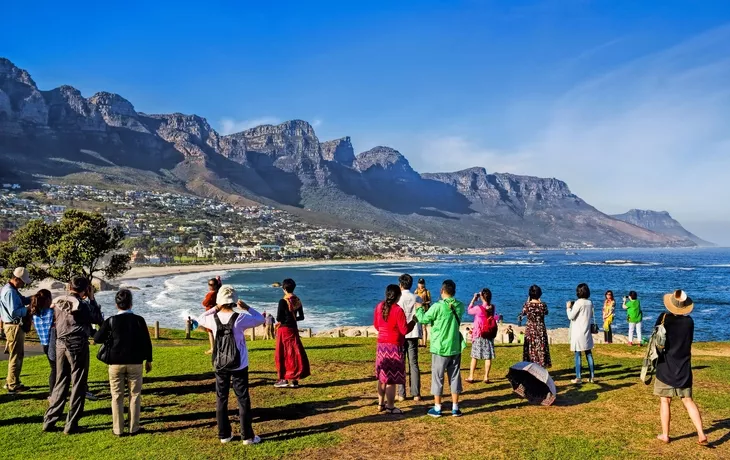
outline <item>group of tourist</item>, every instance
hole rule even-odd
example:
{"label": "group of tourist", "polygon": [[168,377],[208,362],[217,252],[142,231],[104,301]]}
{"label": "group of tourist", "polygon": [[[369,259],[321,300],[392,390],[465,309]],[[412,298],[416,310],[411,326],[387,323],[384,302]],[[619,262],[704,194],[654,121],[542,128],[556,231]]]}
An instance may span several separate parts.
{"label": "group of tourist", "polygon": [[[73,277],[69,284],[69,294],[52,299],[50,291],[42,290],[27,298],[19,291],[31,283],[28,273],[21,266],[0,292],[0,310],[9,358],[6,388],[12,394],[28,390],[20,381],[24,352],[24,338],[32,320],[50,365],[49,382],[49,407],[44,415],[43,431],[54,431],[70,395],[70,406],[63,432],[70,434],[82,431],[78,423],[84,412],[90,360],[89,339],[101,345],[97,358],[108,365],[114,435],[124,436],[124,394],[129,393],[129,435],[140,433],[142,371],[152,371],[152,345],[145,319],[133,313],[132,292],[121,288],[115,298],[117,313],[105,319],[94,297],[94,289],[86,276]],[[431,390],[435,403],[426,414],[441,418],[444,381],[448,378],[454,418],[463,415],[458,403],[462,392],[461,355],[467,344],[460,330],[465,312],[474,317],[471,333],[471,363],[468,383],[473,383],[478,360],[485,361],[484,383],[489,383],[490,362],[495,358],[494,340],[498,327],[491,291],[486,288],[475,294],[468,306],[456,299],[456,283],[448,279],[441,284],[439,299],[434,304],[422,278],[416,291],[412,293],[413,277],[404,273],[395,284],[386,287],[384,300],[375,307],[373,324],[378,333],[375,372],[378,383],[378,410],[390,415],[403,414],[394,404],[406,398],[406,362],[409,369],[409,394],[416,402],[421,400],[418,346],[430,326]],[[266,324],[266,336],[275,337],[276,388],[297,388],[300,380],[310,375],[309,361],[299,335],[298,322],[304,319],[303,303],[295,293],[296,283],[290,278],[282,282],[283,297],[278,304],[276,317],[259,313],[239,298],[233,285],[223,285],[219,277],[208,280],[209,291],[203,303],[206,310],[198,321],[209,334],[215,379],[218,437],[223,444],[233,440],[227,407],[231,385],[238,400],[242,442],[247,445],[262,441],[253,431],[249,387],[248,355],[244,330]],[[662,351],[647,362],[656,367],[655,395],[661,397],[661,441],[669,442],[670,401],[680,396],[696,428],[700,444],[707,444],[699,412],[692,398],[691,344],[693,339],[692,300],[680,289],[664,297],[666,312],[658,317],[651,345]],[[570,349],[575,355],[575,384],[581,383],[582,354],[586,354],[591,382],[595,382],[592,335],[598,332],[589,286],[583,283],[576,287],[577,300],[566,303],[566,314],[570,322]],[[523,344],[523,359],[547,368],[552,365],[545,318],[549,311],[539,286],[532,285],[520,316],[527,318]],[[632,344],[635,329],[641,346],[641,304],[633,290],[623,300],[629,323],[629,340]],[[607,291],[604,298],[603,319],[605,342],[611,343],[615,304],[612,291]]]}

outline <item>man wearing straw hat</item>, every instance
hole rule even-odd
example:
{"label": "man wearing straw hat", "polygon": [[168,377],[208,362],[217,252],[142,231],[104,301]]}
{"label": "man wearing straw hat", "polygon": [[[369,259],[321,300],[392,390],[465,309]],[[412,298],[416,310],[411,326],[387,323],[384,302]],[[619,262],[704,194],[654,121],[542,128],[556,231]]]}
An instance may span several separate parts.
{"label": "man wearing straw hat", "polygon": [[666,339],[663,351],[659,353],[657,364],[654,394],[660,397],[660,413],[662,433],[656,438],[665,443],[671,442],[669,436],[671,401],[673,397],[680,397],[698,433],[698,441],[700,445],[706,446],[708,442],[702,426],[702,419],[696,404],[692,398],[692,390],[693,380],[691,364],[691,351],[694,329],[694,322],[689,315],[694,307],[692,299],[682,290],[677,290],[664,296],[664,305],[668,311],[657,318],[656,326],[663,326],[666,332]]}

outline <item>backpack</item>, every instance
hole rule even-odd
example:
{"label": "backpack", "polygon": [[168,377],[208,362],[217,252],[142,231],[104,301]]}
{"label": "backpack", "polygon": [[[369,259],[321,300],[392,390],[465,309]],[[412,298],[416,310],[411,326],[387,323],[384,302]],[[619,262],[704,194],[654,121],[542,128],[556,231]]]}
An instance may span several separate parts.
{"label": "backpack", "polygon": [[237,347],[233,333],[233,326],[239,314],[234,312],[228,323],[224,325],[220,320],[216,312],[214,316],[217,329],[215,336],[214,349],[212,356],[213,366],[215,371],[232,371],[237,369],[240,365],[240,352]]}
{"label": "backpack", "polygon": [[482,328],[481,335],[482,338],[490,340],[494,340],[496,338],[498,331],[498,324],[496,318],[492,315],[488,315]]}

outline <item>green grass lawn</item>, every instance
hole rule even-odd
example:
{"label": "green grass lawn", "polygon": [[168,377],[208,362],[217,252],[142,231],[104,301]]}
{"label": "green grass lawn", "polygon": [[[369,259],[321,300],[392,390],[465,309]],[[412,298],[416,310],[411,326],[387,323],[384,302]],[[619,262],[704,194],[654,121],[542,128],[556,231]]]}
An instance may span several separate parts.
{"label": "green grass lawn", "polygon": [[[424,403],[402,402],[403,416],[379,415],[376,406],[375,382],[372,377],[375,339],[305,339],[314,374],[298,390],[274,389],[273,341],[249,342],[254,430],[265,440],[261,445],[248,447],[236,442],[222,446],[217,439],[214,386],[209,357],[203,354],[208,341],[198,332],[187,342],[179,332],[165,331],[164,338],[156,343],[154,370],[144,380],[142,422],[147,434],[119,439],[111,433],[111,414],[105,365],[92,358],[90,388],[102,398],[86,404],[86,415],[80,423],[91,431],[73,436],[41,433],[42,418],[47,405],[45,384],[49,370],[44,356],[26,359],[22,379],[33,391],[16,396],[0,393],[0,440],[4,458],[143,458],[147,459],[202,458],[282,458],[295,455],[299,458],[508,458],[512,459],[663,458],[730,458],[730,343],[697,344],[694,358],[696,395],[713,449],[697,447],[692,427],[679,400],[673,403],[673,442],[666,446],[653,439],[659,431],[658,401],[638,379],[642,350],[621,345],[601,345],[595,350],[598,384],[571,385],[573,357],[566,346],[553,346],[553,374],[560,392],[554,407],[530,406],[513,394],[505,376],[509,365],[522,359],[520,346],[497,346],[491,384],[466,385],[462,408],[465,417],[433,419],[425,416],[430,400]],[[430,387],[430,355],[421,350],[423,395]],[[231,417],[238,412],[231,392]],[[5,377],[7,362],[2,362],[0,376]],[[468,349],[464,354],[463,367],[468,367]]]}

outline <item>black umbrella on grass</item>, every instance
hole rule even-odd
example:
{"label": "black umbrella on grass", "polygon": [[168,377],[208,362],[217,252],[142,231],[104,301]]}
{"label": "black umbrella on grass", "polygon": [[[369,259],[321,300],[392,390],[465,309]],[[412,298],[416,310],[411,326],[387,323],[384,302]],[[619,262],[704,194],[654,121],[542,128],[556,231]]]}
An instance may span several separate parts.
{"label": "black umbrella on grass", "polygon": [[515,392],[533,404],[538,404],[548,406],[552,404],[555,400],[557,392],[555,384],[553,380],[546,369],[537,364],[529,362],[521,362],[512,366],[507,374],[507,378],[510,382]]}

